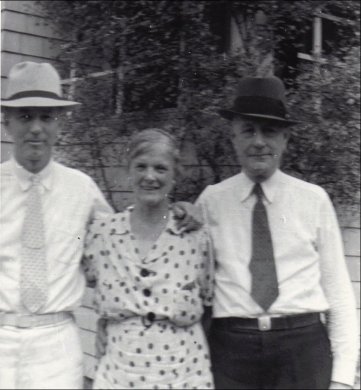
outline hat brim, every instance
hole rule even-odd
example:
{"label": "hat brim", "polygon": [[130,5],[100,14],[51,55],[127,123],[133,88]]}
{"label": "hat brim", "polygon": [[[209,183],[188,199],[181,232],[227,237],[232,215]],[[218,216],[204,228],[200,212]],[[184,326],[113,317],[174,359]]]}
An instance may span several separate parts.
{"label": "hat brim", "polygon": [[46,98],[40,97],[26,97],[12,100],[1,100],[1,107],[15,107],[13,108],[20,107],[70,107],[82,104],[81,103],[73,101],[57,99]]}
{"label": "hat brim", "polygon": [[268,115],[260,114],[242,113],[235,111],[224,109],[222,109],[217,112],[222,116],[222,117],[228,120],[233,120],[234,116],[236,115],[244,117],[246,117],[264,119],[268,119],[281,124],[285,126],[289,126],[294,125],[301,122],[298,121],[285,119],[277,116]]}

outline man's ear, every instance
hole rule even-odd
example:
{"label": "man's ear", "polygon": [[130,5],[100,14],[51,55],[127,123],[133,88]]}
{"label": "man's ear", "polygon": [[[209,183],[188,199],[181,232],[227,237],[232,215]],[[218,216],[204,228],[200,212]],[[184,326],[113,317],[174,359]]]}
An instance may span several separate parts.
{"label": "man's ear", "polygon": [[67,118],[69,116],[71,116],[71,110],[63,108],[59,108],[57,111],[57,115],[59,119],[63,120]]}
{"label": "man's ear", "polygon": [[289,129],[287,128],[286,127],[283,131],[283,134],[285,138],[286,144],[287,144],[291,136],[291,133]]}
{"label": "man's ear", "polygon": [[6,111],[3,107],[1,110],[1,121],[6,127],[8,124],[8,116]]}

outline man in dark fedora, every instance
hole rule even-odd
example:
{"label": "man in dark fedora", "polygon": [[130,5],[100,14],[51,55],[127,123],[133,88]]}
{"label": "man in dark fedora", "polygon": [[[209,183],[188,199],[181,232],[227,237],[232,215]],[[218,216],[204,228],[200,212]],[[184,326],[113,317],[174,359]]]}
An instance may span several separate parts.
{"label": "man in dark fedora", "polygon": [[222,116],[231,121],[231,137],[242,172],[217,184],[208,186],[197,201],[202,207],[212,240],[216,265],[213,316],[209,336],[212,364],[216,387],[222,389],[306,389],[352,388],[358,355],[358,333],[354,296],[343,254],[342,241],[334,209],[326,192],[320,187],[292,177],[280,171],[279,167],[290,136],[290,127],[297,122],[292,121],[286,111],[285,90],[282,81],[275,77],[266,78],[246,77],[240,81],[233,107],[219,112]]}

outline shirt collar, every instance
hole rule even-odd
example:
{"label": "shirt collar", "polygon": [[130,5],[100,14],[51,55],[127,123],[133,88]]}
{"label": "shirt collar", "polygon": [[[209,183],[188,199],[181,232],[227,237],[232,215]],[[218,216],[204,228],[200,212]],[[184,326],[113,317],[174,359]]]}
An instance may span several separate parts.
{"label": "shirt collar", "polygon": [[[23,167],[16,161],[14,157],[12,157],[11,162],[13,169],[13,171],[18,180],[20,187],[23,191],[27,191],[31,185],[31,178],[35,175],[30,172]],[[45,189],[50,190],[53,184],[53,176],[54,164],[53,160],[49,160],[51,161],[36,175],[40,178],[40,182]]]}
{"label": "shirt collar", "polygon": [[[270,203],[274,202],[274,198],[278,188],[281,183],[282,179],[282,173],[280,170],[276,170],[274,174],[269,178],[261,183],[261,186],[266,199]],[[241,194],[240,198],[242,202],[244,201],[252,194],[253,188],[255,184],[245,173],[241,172],[240,177],[240,186],[241,184],[240,193]]]}
{"label": "shirt collar", "polygon": [[239,175],[239,188],[237,192],[241,201],[242,202],[246,200],[252,193],[253,189],[255,183],[243,172],[242,171]]}

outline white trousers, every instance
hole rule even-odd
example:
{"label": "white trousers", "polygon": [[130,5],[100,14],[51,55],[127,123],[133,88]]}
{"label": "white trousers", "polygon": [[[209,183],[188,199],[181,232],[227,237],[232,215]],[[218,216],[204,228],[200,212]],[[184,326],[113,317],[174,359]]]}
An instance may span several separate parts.
{"label": "white trousers", "polygon": [[78,328],[72,319],[54,325],[31,328],[17,328],[9,326],[0,326],[0,389],[82,389],[83,379],[82,353]]}

